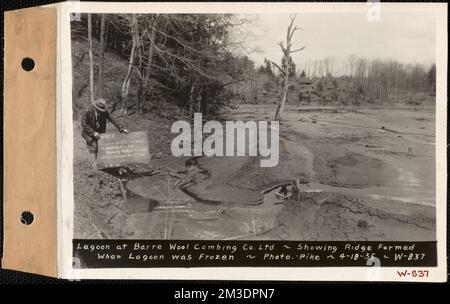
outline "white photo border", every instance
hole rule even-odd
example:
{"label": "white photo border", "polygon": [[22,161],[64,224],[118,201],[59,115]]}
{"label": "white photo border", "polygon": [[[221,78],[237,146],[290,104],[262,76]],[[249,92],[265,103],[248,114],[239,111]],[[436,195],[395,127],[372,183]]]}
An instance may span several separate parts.
{"label": "white photo border", "polygon": [[190,268],[136,268],[74,269],[72,265],[72,251],[74,206],[73,187],[73,133],[72,98],[72,66],[70,28],[70,13],[206,13],[236,13],[263,14],[294,13],[356,12],[367,13],[369,3],[202,3],[195,2],[189,3],[107,3],[74,1],[57,4],[58,16],[58,45],[57,126],[58,192],[57,196],[58,206],[58,269],[59,277],[73,280],[82,279],[119,279],[234,280],[329,281],[415,281],[438,282],[447,281],[446,241],[447,187],[447,154],[446,150],[447,114],[447,4],[427,3],[381,3],[381,14],[385,11],[411,12],[426,11],[436,13],[436,64],[437,68],[436,105],[436,227],[438,267],[408,267],[409,270],[429,270],[429,278],[400,278],[396,271],[404,271],[406,267],[381,267],[375,276],[372,268],[364,267],[212,267]]}

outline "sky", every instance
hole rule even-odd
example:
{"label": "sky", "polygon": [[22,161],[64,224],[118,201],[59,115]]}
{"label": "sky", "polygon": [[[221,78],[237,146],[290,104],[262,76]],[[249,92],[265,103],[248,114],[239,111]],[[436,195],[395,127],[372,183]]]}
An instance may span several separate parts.
{"label": "sky", "polygon": [[[382,12],[380,21],[368,21],[365,13],[319,13],[297,14],[295,25],[304,28],[294,34],[293,43],[293,49],[306,46],[304,50],[293,55],[294,62],[301,64],[306,61],[319,60],[327,57],[344,58],[352,54],[369,59],[376,58],[391,58],[403,63],[419,63],[428,65],[435,62],[436,50],[436,26],[435,15],[430,12]],[[252,23],[245,27],[251,38],[247,40],[247,47],[260,50],[249,53],[249,57],[255,61],[258,65],[262,63],[265,57],[279,63],[282,55],[278,42],[285,40],[286,32],[289,21],[289,15],[283,14],[259,14]]]}

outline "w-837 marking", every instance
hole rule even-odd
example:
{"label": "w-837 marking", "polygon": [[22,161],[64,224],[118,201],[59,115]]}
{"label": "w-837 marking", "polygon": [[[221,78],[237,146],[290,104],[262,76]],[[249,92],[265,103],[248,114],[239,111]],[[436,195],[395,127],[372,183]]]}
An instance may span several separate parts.
{"label": "w-837 marking", "polygon": [[422,260],[425,258],[426,254],[424,253],[411,253],[407,254],[401,253],[400,254],[396,254],[394,255],[394,259],[395,261],[400,260],[409,260],[407,261],[416,260]]}
{"label": "w-837 marking", "polygon": [[403,271],[397,271],[397,275],[400,277],[419,277],[417,278],[425,277],[429,277],[429,270],[413,270],[411,271],[405,270]]}

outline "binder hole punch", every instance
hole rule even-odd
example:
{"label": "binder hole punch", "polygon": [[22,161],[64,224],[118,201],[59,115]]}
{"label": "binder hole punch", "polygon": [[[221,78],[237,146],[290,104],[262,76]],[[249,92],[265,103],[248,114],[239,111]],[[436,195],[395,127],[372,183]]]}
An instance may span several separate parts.
{"label": "binder hole punch", "polygon": [[20,218],[21,223],[25,225],[30,225],[34,221],[34,217],[33,213],[32,213],[28,211],[23,211]]}
{"label": "binder hole punch", "polygon": [[27,57],[22,60],[21,65],[24,71],[30,71],[34,69],[35,65],[34,59]]}

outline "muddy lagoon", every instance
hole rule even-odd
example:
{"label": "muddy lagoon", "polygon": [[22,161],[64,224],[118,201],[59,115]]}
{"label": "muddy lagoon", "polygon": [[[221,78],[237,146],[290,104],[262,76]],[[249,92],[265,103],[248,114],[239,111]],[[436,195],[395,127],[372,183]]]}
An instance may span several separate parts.
{"label": "muddy lagoon", "polygon": [[[280,151],[279,164],[272,168],[261,168],[259,156],[223,157],[168,157],[152,158],[150,165],[152,169],[147,175],[132,178],[125,183],[127,198],[125,204],[126,213],[122,229],[123,237],[137,239],[265,240],[435,240],[435,108],[359,108],[293,107],[287,109],[280,124]],[[224,116],[223,120],[271,120],[271,107],[243,105]],[[293,178],[300,182],[300,194],[294,200],[291,182]]]}

